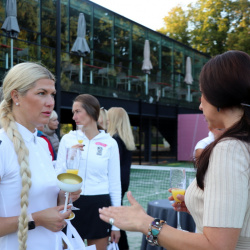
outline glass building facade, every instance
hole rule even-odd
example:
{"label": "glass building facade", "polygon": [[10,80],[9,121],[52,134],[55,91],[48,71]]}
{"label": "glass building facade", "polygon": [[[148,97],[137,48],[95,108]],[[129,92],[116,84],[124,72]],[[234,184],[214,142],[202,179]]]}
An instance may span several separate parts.
{"label": "glass building facade", "polygon": [[[98,97],[108,98],[115,101],[116,105],[123,106],[117,101],[130,102],[142,102],[147,104],[167,106],[174,106],[190,108],[197,112],[200,99],[198,79],[201,68],[208,61],[209,56],[182,44],[159,33],[149,29],[113,12],[87,0],[17,0],[17,16],[20,32],[17,39],[14,39],[14,65],[21,62],[28,61],[40,62],[55,74],[60,85],[60,92],[73,94],[86,93],[92,94]],[[84,13],[86,21],[86,39],[91,51],[87,56],[83,57],[82,80],[80,78],[80,56],[72,53],[71,49],[77,36],[77,26],[79,13]],[[4,32],[0,30],[0,79],[10,67],[10,39]],[[150,41],[150,57],[153,68],[148,76],[148,84],[146,84],[146,75],[142,70],[143,55],[145,39]],[[188,86],[184,81],[186,69],[186,60],[187,56],[191,57],[193,82],[189,89],[190,95],[188,101]],[[6,15],[5,6],[7,0],[0,0],[0,28],[3,23]],[[64,103],[58,99],[57,110],[70,109],[72,102]],[[137,111],[127,110],[130,115],[139,115]],[[161,118],[161,111],[158,116]]]}

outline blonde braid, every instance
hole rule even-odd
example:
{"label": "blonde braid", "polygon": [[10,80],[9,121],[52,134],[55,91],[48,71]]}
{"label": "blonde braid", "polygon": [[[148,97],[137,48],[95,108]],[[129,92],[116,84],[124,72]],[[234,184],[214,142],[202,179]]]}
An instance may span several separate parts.
{"label": "blonde braid", "polygon": [[28,204],[28,200],[29,190],[31,186],[31,173],[29,167],[29,151],[25,144],[23,139],[18,130],[14,118],[12,114],[11,107],[12,101],[7,102],[3,100],[0,107],[0,111],[1,117],[0,119],[2,127],[6,131],[7,135],[13,143],[15,151],[18,157],[18,162],[20,166],[20,174],[22,179],[21,202],[21,212],[19,217],[18,230],[19,250],[26,250],[27,246],[26,241],[27,241],[28,223],[27,212]]}

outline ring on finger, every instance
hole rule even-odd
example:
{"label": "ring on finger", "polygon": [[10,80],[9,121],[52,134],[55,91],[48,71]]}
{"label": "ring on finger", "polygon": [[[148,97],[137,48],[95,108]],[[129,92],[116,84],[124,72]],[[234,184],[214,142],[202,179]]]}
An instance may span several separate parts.
{"label": "ring on finger", "polygon": [[109,219],[109,224],[113,225],[114,223],[114,219],[112,218]]}

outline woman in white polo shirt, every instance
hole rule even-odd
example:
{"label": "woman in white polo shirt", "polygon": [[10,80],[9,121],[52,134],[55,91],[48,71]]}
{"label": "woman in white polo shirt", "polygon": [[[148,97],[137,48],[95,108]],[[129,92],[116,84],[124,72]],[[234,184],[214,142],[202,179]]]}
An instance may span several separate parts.
{"label": "woman in white polo shirt", "polygon": [[[111,241],[118,242],[120,237],[120,230],[116,227],[102,221],[99,217],[98,208],[105,206],[121,206],[121,192],[120,169],[119,151],[117,143],[114,139],[99,126],[98,121],[100,106],[99,102],[93,95],[83,94],[75,98],[72,109],[73,115],[73,119],[77,125],[84,125],[83,144],[78,144],[76,131],[71,131],[62,137],[59,146],[56,168],[61,168],[65,167],[66,155],[66,147],[79,146],[83,150],[81,154],[81,161],[79,173],[83,180],[82,192],[80,198],[73,205],[81,209],[74,211],[76,216],[72,223],[83,239],[87,239],[88,245],[96,245],[97,250],[106,250],[108,243],[109,234],[111,237]],[[67,171],[65,169],[61,171]]]}
{"label": "woman in white polo shirt", "polygon": [[62,249],[61,238],[58,232],[65,227],[66,223],[64,219],[68,217],[71,211],[60,213],[63,209],[63,205],[65,198],[63,192],[60,192],[56,182],[57,178],[52,164],[51,157],[46,141],[38,137],[36,128],[38,125],[47,124],[51,113],[54,107],[55,83],[55,78],[48,70],[40,65],[28,62],[19,64],[10,69],[3,82],[3,100],[0,106],[0,120],[2,128],[0,131],[0,250],[26,249],[31,250],[53,250]]}

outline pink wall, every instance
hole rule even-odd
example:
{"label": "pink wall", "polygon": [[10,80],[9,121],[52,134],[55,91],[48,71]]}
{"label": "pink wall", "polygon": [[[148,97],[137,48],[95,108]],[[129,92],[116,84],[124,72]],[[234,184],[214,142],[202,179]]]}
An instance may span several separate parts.
{"label": "pink wall", "polygon": [[178,149],[177,160],[180,161],[190,161],[192,160],[193,152],[195,146],[198,141],[208,136],[208,130],[207,123],[204,118],[203,114],[180,114],[182,115],[178,115]]}

